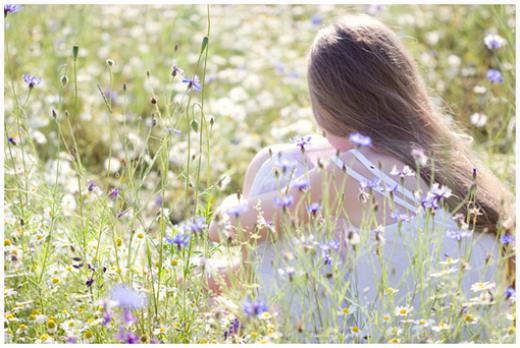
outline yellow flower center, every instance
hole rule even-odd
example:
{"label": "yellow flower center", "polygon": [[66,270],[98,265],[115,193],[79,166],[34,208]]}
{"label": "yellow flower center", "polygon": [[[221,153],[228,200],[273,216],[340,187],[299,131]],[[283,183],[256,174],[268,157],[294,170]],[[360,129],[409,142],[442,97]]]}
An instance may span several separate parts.
{"label": "yellow flower center", "polygon": [[5,239],[4,241],[4,245],[5,247],[10,246],[12,245],[11,241],[9,239]]}
{"label": "yellow flower center", "polygon": [[359,327],[355,326],[353,327],[352,328],[352,332],[359,333],[360,331]]}
{"label": "yellow flower center", "polygon": [[342,310],[343,314],[346,315],[350,313],[350,309],[348,307],[344,307]]}

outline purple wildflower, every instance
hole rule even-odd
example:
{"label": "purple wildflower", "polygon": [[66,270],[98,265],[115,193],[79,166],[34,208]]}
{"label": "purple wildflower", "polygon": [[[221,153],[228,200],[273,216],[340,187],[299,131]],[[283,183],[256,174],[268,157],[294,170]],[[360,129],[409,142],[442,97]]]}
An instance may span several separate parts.
{"label": "purple wildflower", "polygon": [[502,75],[500,71],[496,69],[489,69],[487,75],[487,79],[493,84],[500,84],[504,82],[503,76]]}
{"label": "purple wildflower", "polygon": [[470,237],[472,235],[472,231],[465,229],[458,229],[456,230],[449,230],[446,232],[446,236],[452,239],[459,241],[466,237]]}
{"label": "purple wildflower", "polygon": [[93,278],[89,278],[86,282],[86,284],[89,288],[90,287],[93,285],[94,281],[94,280]]}
{"label": "purple wildflower", "polygon": [[311,18],[311,24],[314,26],[319,26],[321,24],[322,20],[322,18],[320,14],[316,13]]}
{"label": "purple wildflower", "polygon": [[180,249],[189,245],[190,237],[190,235],[189,234],[179,233],[178,234],[173,237],[174,238],[168,238],[167,236],[166,241],[170,244],[176,244],[178,248],[179,249]]}
{"label": "purple wildflower", "polygon": [[74,344],[78,343],[77,342],[77,338],[74,336],[71,335],[67,336],[67,343]]}
{"label": "purple wildflower", "polygon": [[13,137],[8,137],[8,142],[12,144],[12,145],[16,145],[16,143]]}
{"label": "purple wildflower", "polygon": [[139,342],[139,337],[130,331],[126,332],[124,326],[121,326],[120,329],[119,333],[115,335],[115,339],[116,338],[125,343],[132,344],[140,343]]}
{"label": "purple wildflower", "polygon": [[197,216],[199,217],[193,218],[184,225],[184,230],[187,231],[194,233],[200,233],[206,226],[204,217],[203,217]]}
{"label": "purple wildflower", "polygon": [[243,309],[247,316],[251,317],[252,316],[259,316],[263,313],[268,311],[268,307],[263,301],[259,300],[255,301],[256,302],[251,302],[250,298],[248,297],[245,302],[243,306]]}
{"label": "purple wildflower", "polygon": [[123,315],[122,317],[124,322],[128,327],[137,321],[137,318],[133,316],[130,310],[131,309],[125,308],[123,310]]}
{"label": "purple wildflower", "polygon": [[120,194],[120,189],[118,188],[113,188],[110,193],[110,198],[115,199],[117,199]]}
{"label": "purple wildflower", "polygon": [[310,184],[309,180],[302,178],[295,180],[293,184],[292,183],[292,187],[298,188],[300,190],[306,190],[310,188]]}
{"label": "purple wildflower", "polygon": [[375,189],[381,191],[385,190],[384,189],[380,184],[381,184],[381,179],[377,177],[375,177],[370,180],[362,180],[364,181],[360,182],[360,185],[363,190],[370,189]]}
{"label": "purple wildflower", "polygon": [[316,215],[321,209],[320,203],[314,202],[307,207],[307,212],[311,214]]}
{"label": "purple wildflower", "polygon": [[372,142],[370,137],[362,135],[359,133],[351,133],[349,136],[349,141],[357,146],[364,147],[371,146]]}
{"label": "purple wildflower", "polygon": [[248,209],[248,205],[244,203],[242,203],[235,206],[229,208],[224,212],[229,215],[233,215],[236,218],[238,218],[240,214],[241,214],[247,211]]}
{"label": "purple wildflower", "polygon": [[292,141],[294,143],[299,147],[301,148],[305,148],[305,146],[311,144],[312,140],[312,136],[310,135],[306,136],[297,137],[293,138]]}
{"label": "purple wildflower", "polygon": [[276,72],[280,75],[284,75],[285,73],[285,67],[283,63],[279,62],[278,61],[275,65]]}
{"label": "purple wildflower", "polygon": [[20,5],[12,4],[4,4],[4,19],[8,14],[18,12],[21,8],[21,6]]}
{"label": "purple wildflower", "polygon": [[275,197],[273,201],[274,201],[275,206],[279,208],[285,208],[283,209],[290,207],[294,202],[294,200],[293,196],[289,195],[285,195],[281,197]]}
{"label": "purple wildflower", "polygon": [[515,298],[516,296],[516,292],[514,288],[510,287],[508,287],[507,289],[506,287],[505,293],[506,299],[508,299],[512,297]]}
{"label": "purple wildflower", "polygon": [[163,202],[162,201],[162,195],[160,194],[158,195],[157,195],[154,201],[155,205],[161,207]]}
{"label": "purple wildflower", "polygon": [[507,245],[513,242],[514,240],[514,236],[510,234],[504,234],[500,239],[501,243],[505,245]]}
{"label": "purple wildflower", "polygon": [[41,78],[35,76],[31,76],[27,74],[24,74],[23,76],[23,80],[27,83],[28,87],[32,89],[33,88],[41,83]]}
{"label": "purple wildflower", "polygon": [[195,76],[191,79],[184,78],[182,81],[182,82],[187,84],[188,91],[189,90],[201,91],[201,88],[199,78],[197,75],[193,75]]}
{"label": "purple wildflower", "polygon": [[506,43],[505,39],[504,39],[498,35],[494,34],[489,34],[484,38],[484,42],[487,47],[492,50],[497,49],[501,47]]}
{"label": "purple wildflower", "polygon": [[112,290],[111,295],[111,299],[117,302],[120,307],[124,309],[130,309],[143,307],[145,303],[144,297],[142,297],[139,293],[128,286],[123,284],[117,284]]}
{"label": "purple wildflower", "polygon": [[112,320],[112,318],[106,307],[106,305],[104,305],[103,323],[103,326],[108,327],[109,324]]}
{"label": "purple wildflower", "polygon": [[228,329],[224,331],[224,340],[226,340],[228,336],[237,334],[240,326],[240,322],[239,322],[238,318],[235,318],[231,324],[230,324]]}

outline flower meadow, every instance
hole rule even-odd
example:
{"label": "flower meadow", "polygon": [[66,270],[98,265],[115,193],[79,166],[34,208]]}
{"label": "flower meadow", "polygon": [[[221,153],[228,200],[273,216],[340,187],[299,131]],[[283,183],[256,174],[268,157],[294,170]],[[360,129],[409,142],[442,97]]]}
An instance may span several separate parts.
{"label": "flower meadow", "polygon": [[[470,296],[461,291],[461,276],[468,268],[467,260],[438,255],[434,262],[414,262],[414,275],[422,291],[419,305],[397,284],[374,284],[382,294],[377,306],[362,306],[356,298],[345,297],[345,264],[360,262],[362,251],[378,254],[385,243],[384,228],[361,227],[360,232],[346,231],[343,240],[327,239],[332,223],[326,205],[314,202],[308,206],[314,232],[310,234],[287,213],[283,229],[292,250],[280,250],[278,257],[285,266],[274,269],[282,293],[260,298],[256,290],[263,287],[251,273],[228,271],[227,265],[241,263],[241,250],[251,251],[242,269],[254,266],[255,236],[245,242],[229,238],[216,244],[208,239],[208,228],[221,201],[240,190],[248,164],[258,151],[272,144],[292,142],[303,151],[318,131],[313,119],[305,75],[307,50],[319,28],[343,13],[367,13],[377,17],[397,31],[414,56],[435,103],[445,109],[446,119],[462,124],[483,161],[515,193],[515,7],[511,5],[149,5],[4,5],[4,339],[6,343],[377,343],[516,343],[515,290],[497,274],[492,280],[470,284]],[[477,210],[470,217],[458,216],[458,229],[443,230],[441,225],[419,234],[434,244],[447,235],[469,253],[479,233],[473,231]],[[452,191],[435,183],[421,199],[421,209],[432,215]],[[506,252],[497,259],[488,262],[503,270],[516,242],[513,234],[502,234],[497,237]],[[287,294],[309,294],[304,316],[291,318]],[[397,179],[415,175],[429,160],[420,150],[414,153],[418,168],[393,168],[389,174]],[[362,184],[360,198],[366,200],[383,186],[375,179]],[[298,202],[282,193],[273,203],[281,211]],[[351,134],[349,140],[361,147],[370,145],[371,139],[361,134]],[[238,216],[245,211],[241,204],[231,204],[225,214]],[[393,214],[399,226],[412,220],[412,216]],[[291,162],[277,163],[282,172],[291,171]],[[309,183],[302,179],[292,184],[307,191]],[[424,256],[426,243],[419,242],[417,251]],[[221,293],[211,290],[210,281],[220,285]],[[260,215],[259,225],[270,226]],[[347,259],[339,257],[347,249]]]}

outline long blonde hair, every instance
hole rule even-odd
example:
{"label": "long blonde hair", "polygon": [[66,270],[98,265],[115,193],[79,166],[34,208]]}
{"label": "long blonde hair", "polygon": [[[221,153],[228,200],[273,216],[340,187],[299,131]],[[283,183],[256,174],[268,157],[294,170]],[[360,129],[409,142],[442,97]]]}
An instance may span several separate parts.
{"label": "long blonde hair", "polygon": [[[308,86],[315,118],[321,127],[336,136],[346,136],[352,132],[358,132],[372,139],[374,150],[393,156],[414,169],[416,165],[411,153],[414,148],[423,148],[434,165],[421,168],[420,175],[428,184],[433,177],[435,182],[449,187],[453,193],[446,203],[451,212],[458,206],[465,217],[468,211],[468,204],[459,205],[468,196],[472,186],[476,191],[474,203],[482,215],[478,216],[475,227],[476,231],[498,234],[505,233],[514,234],[514,197],[497,178],[476,156],[455,123],[450,123],[432,103],[413,59],[394,32],[375,18],[365,15],[343,17],[318,32],[308,55]],[[514,275],[514,256],[510,261],[510,280]]]}

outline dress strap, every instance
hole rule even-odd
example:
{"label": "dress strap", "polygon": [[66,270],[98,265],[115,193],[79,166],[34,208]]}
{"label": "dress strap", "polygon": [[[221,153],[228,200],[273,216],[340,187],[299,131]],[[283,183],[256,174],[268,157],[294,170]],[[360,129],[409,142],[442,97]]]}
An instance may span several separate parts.
{"label": "dress strap", "polygon": [[[336,164],[340,169],[345,170],[347,174],[355,179],[360,182],[364,182],[369,181],[365,177],[357,172],[351,168],[345,165],[341,159],[335,155],[332,155],[330,158],[332,162]],[[418,209],[412,205],[398,197],[394,195],[394,199],[395,203],[400,205],[409,210],[414,212]],[[380,191],[379,189],[375,191],[382,194],[388,198],[390,198],[389,192],[385,190]]]}
{"label": "dress strap", "polygon": [[416,197],[408,190],[401,185],[400,185],[389,177],[383,172],[380,170],[357,149],[352,149],[351,151],[358,160],[373,174],[381,179],[389,185],[393,186],[397,185],[397,191],[407,197],[416,202]]}

